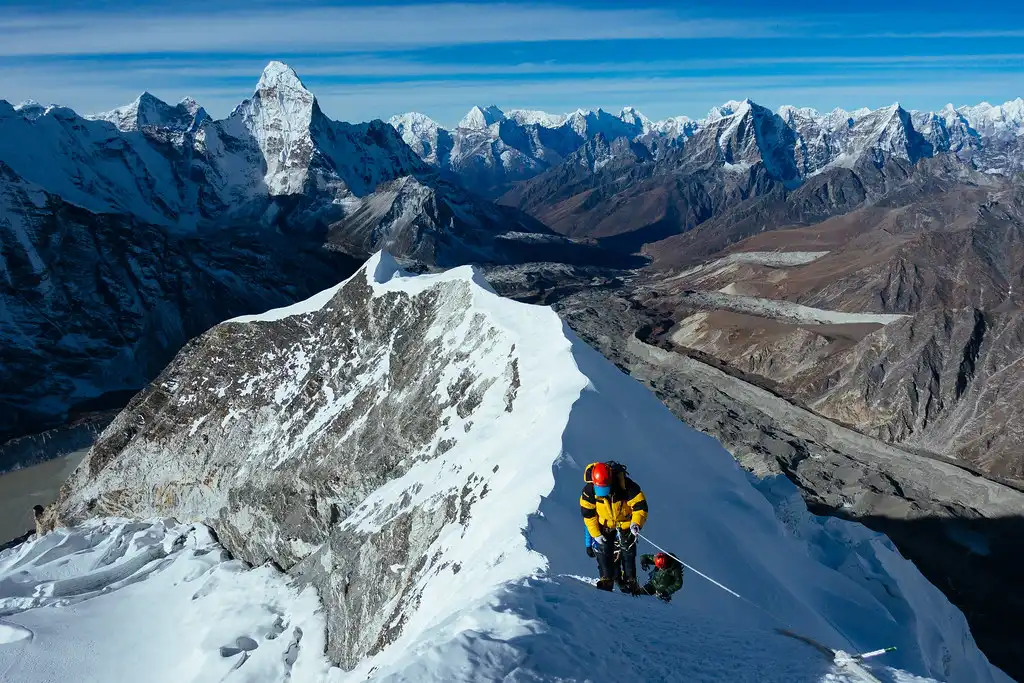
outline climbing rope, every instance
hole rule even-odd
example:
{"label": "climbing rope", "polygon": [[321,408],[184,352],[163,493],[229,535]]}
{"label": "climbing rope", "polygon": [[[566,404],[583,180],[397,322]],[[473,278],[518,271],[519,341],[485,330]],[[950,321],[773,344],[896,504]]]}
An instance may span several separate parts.
{"label": "climbing rope", "polygon": [[[718,581],[693,567],[639,532],[637,536],[645,541],[658,550],[664,553],[685,567],[713,584],[728,593],[765,613],[775,621],[785,626],[785,629],[777,629],[780,633],[799,639],[821,650],[829,650],[839,666],[846,665],[846,659],[840,657],[840,653],[809,638],[800,635],[793,631],[790,624],[766,608],[747,598]],[[895,646],[866,653],[846,657],[852,662],[862,660],[895,650]],[[835,630],[855,652],[856,646],[841,630],[837,625],[833,624]]]}
{"label": "climbing rope", "polygon": [[676,557],[672,554],[642,534],[638,533],[637,536],[678,562],[683,566],[709,581],[720,588],[736,597],[749,602],[750,601],[731,589]]}

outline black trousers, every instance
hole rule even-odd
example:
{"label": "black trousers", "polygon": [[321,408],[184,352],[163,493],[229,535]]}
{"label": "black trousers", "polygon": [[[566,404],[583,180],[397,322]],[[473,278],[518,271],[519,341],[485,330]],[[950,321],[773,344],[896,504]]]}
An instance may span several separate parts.
{"label": "black trousers", "polygon": [[601,579],[610,579],[620,584],[627,583],[632,583],[636,581],[636,543],[635,538],[629,531],[620,531],[617,538],[614,531],[604,533],[605,542],[594,547]]}

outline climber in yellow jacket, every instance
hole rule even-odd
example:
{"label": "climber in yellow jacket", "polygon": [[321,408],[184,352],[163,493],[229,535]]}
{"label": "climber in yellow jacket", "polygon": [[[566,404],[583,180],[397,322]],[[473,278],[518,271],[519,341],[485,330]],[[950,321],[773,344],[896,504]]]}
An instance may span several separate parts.
{"label": "climber in yellow jacket", "polygon": [[610,592],[617,581],[621,591],[635,595],[642,592],[636,580],[636,539],[648,516],[647,501],[639,485],[627,476],[626,468],[616,462],[588,464],[584,474],[585,483],[580,498],[581,513],[588,533],[587,551],[589,555],[596,557],[600,576],[597,587]]}

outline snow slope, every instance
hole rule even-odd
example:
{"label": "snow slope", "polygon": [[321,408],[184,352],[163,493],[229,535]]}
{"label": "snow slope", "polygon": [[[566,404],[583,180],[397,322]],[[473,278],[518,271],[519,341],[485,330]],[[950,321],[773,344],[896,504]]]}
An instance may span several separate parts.
{"label": "snow slope", "polygon": [[[892,645],[900,650],[869,665],[877,680],[1008,681],[976,648],[963,616],[881,536],[849,522],[810,516],[793,486],[781,479],[753,483],[718,443],[681,423],[651,394],[578,339],[551,310],[499,298],[468,266],[433,275],[408,276],[384,253],[339,287],[299,305],[223,324],[198,340],[159,378],[160,421],[145,417],[154,393],[144,394],[105,432],[57,505],[64,520],[115,509],[136,515],[169,514],[213,523],[222,539],[243,554],[273,558],[322,592],[328,627],[328,650],[352,670],[332,670],[331,681],[384,680],[571,680],[858,681],[814,647],[778,632],[783,627],[830,647],[854,653]],[[740,600],[692,574],[672,604],[597,592],[578,577],[593,577],[595,563],[583,553],[578,498],[585,464],[608,457],[624,460],[649,497],[652,513],[644,533],[745,597]],[[351,483],[333,490],[331,477],[341,474]],[[246,359],[222,351],[246,344]],[[318,508],[332,509],[329,526]],[[278,506],[282,489],[291,503]]]}
{"label": "snow slope", "polygon": [[149,683],[237,683],[263,681],[316,681],[325,678],[329,665],[322,655],[324,624],[314,590],[291,588],[277,571],[269,567],[246,569],[242,562],[231,560],[203,526],[179,525],[170,520],[146,522],[108,519],[96,520],[74,530],[60,530],[0,553],[0,680],[10,683],[145,681]]}

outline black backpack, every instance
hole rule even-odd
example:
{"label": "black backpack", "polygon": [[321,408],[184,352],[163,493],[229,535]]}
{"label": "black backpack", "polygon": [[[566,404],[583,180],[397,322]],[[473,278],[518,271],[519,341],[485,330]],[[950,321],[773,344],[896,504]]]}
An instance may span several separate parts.
{"label": "black backpack", "polygon": [[626,466],[616,461],[611,461],[606,461],[606,463],[614,474],[622,474],[628,477],[628,470]]}

